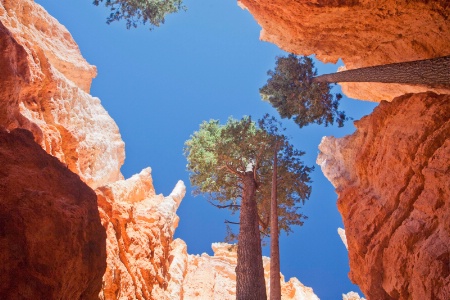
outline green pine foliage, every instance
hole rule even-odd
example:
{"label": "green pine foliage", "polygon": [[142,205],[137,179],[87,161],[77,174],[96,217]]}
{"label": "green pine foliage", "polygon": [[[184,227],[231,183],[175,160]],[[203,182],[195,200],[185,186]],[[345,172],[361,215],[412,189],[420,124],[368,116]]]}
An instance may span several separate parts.
{"label": "green pine foliage", "polygon": [[[257,123],[249,117],[245,117],[240,120],[229,118],[226,124],[222,125],[216,120],[205,121],[200,125],[200,129],[193,134],[185,144],[184,152],[188,162],[187,168],[190,173],[191,184],[195,187],[194,195],[203,194],[207,196],[210,202],[221,208],[229,208],[234,212],[238,211],[243,189],[242,179],[246,171],[252,171],[257,183],[256,199],[260,221],[260,231],[267,236],[270,232],[269,220],[270,212],[271,184],[274,152],[278,144],[278,161],[279,229],[289,233],[292,225],[302,225],[305,217],[298,210],[300,206],[310,196],[311,190],[309,173],[314,169],[304,165],[300,158],[305,153],[294,149],[284,134],[280,123],[267,115]],[[236,237],[230,230],[228,238]]]}
{"label": "green pine foliage", "polygon": [[312,123],[328,125],[332,124],[336,121],[339,127],[344,126],[344,121],[348,120],[343,111],[338,111],[338,104],[342,94],[331,94],[332,84],[321,82],[313,82],[311,79],[317,75],[317,71],[314,66],[312,59],[306,56],[298,57],[294,54],[290,54],[286,57],[276,57],[276,68],[267,72],[270,77],[265,85],[260,89],[260,93],[263,100],[271,103],[274,108],[276,108],[282,118],[293,118],[295,122],[300,128]]}
{"label": "green pine foliage", "polygon": [[107,20],[107,25],[114,21],[118,21],[123,19],[126,20],[126,26],[128,30],[132,27],[136,28],[138,24],[142,23],[144,25],[149,22],[151,28],[158,27],[162,24],[164,24],[166,15],[177,12],[181,9],[185,10],[186,8],[182,4],[182,0],[94,0],[93,4],[98,6],[100,2],[104,2],[106,7],[110,8],[111,12]]}

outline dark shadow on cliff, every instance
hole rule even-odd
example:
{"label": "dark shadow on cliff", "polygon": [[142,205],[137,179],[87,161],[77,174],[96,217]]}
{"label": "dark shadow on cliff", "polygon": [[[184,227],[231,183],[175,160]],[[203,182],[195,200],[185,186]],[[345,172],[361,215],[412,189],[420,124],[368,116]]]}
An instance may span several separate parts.
{"label": "dark shadow on cliff", "polygon": [[56,158],[46,153],[35,141],[31,132],[23,129],[17,129],[10,131],[0,130],[0,258],[0,299],[97,299],[102,285],[102,277],[106,269],[106,233],[100,220],[95,192]]}

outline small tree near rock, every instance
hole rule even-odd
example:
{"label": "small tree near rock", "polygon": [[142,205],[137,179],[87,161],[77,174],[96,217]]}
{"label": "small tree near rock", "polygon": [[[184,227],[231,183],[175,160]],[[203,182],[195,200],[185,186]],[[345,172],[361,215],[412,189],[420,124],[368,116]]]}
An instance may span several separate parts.
{"label": "small tree near rock", "polygon": [[321,124],[327,126],[336,122],[340,128],[344,125],[344,121],[348,120],[344,112],[338,110],[339,102],[343,96],[339,93],[333,94],[331,91],[333,85],[325,82],[314,82],[313,79],[317,74],[317,69],[315,69],[312,59],[306,56],[298,57],[294,54],[290,54],[286,57],[276,57],[276,68],[267,72],[270,77],[265,85],[260,89],[260,93],[263,100],[270,102],[273,107],[276,108],[282,118],[293,118],[295,122],[300,128],[312,123]]}

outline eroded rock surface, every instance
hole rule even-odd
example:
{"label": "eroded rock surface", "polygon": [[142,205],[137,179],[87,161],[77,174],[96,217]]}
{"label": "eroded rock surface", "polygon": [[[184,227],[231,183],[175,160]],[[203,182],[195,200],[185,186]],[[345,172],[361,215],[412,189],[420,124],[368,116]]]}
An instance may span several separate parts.
{"label": "eroded rock surface", "polygon": [[102,285],[102,277],[106,267],[106,233],[100,221],[95,193],[75,174],[55,158],[49,155],[35,142],[31,133],[23,129],[15,129],[9,133],[3,130],[0,131],[0,281],[0,299],[97,299]]}
{"label": "eroded rock surface", "polygon": [[93,188],[121,179],[120,168],[124,160],[124,145],[117,126],[102,106],[99,99],[88,94],[92,79],[96,74],[96,68],[88,64],[81,55],[78,47],[65,27],[60,24],[39,5],[30,0],[1,0],[0,5],[0,68],[0,126],[8,129],[25,128],[32,132],[36,141],[50,154],[58,158]]}
{"label": "eroded rock surface", "polygon": [[351,271],[350,278],[357,284],[369,299],[450,299],[450,293],[450,162],[450,95],[439,95],[431,93],[405,95],[395,99],[390,103],[382,101],[372,114],[356,122],[357,132],[343,138],[325,137],[319,147],[321,152],[317,161],[326,177],[332,182],[338,194],[338,208],[343,217],[348,245]]}
{"label": "eroded rock surface", "polygon": [[[420,0],[413,1],[403,0],[399,1],[389,0],[376,1],[366,0],[302,0],[294,1],[272,0],[237,0],[241,7],[248,9],[262,28],[260,38],[265,41],[272,42],[286,51],[301,55],[315,55],[320,61],[337,63],[338,59],[342,59],[347,69],[351,69],[382,64],[431,58],[450,54],[450,23],[448,19],[450,15],[450,4],[445,0],[432,1]],[[376,101],[385,100],[389,101],[395,97],[412,92],[426,92],[427,88],[395,84],[359,83],[342,84],[344,93],[353,98]],[[434,90],[440,93],[444,90]]]}
{"label": "eroded rock surface", "polygon": [[355,292],[350,292],[346,294],[341,295],[343,296],[343,300],[365,300],[365,298],[359,296],[359,294]]}
{"label": "eroded rock surface", "polygon": [[170,265],[171,246],[174,232],[179,220],[176,211],[185,193],[185,185],[180,181],[169,196],[156,195],[153,186],[149,167],[138,174],[133,176],[129,179],[115,182],[97,189],[98,199],[101,219],[107,233],[107,268],[104,279],[101,298],[108,299],[168,299],[166,293],[170,279],[169,271]]}

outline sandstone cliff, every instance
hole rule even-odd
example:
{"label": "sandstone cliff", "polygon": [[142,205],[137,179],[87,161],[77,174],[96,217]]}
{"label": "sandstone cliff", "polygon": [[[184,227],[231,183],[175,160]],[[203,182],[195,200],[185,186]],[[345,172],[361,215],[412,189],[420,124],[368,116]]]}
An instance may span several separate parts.
{"label": "sandstone cliff", "polygon": [[9,133],[0,129],[0,299],[96,299],[102,285],[102,277],[106,267],[105,231],[100,222],[95,193],[64,165],[55,158],[47,154],[39,145],[34,142],[32,134],[28,130],[16,129]]}
{"label": "sandstone cliff", "polygon": [[390,103],[382,101],[372,114],[356,122],[357,132],[344,138],[325,137],[319,147],[321,152],[317,160],[326,176],[334,185],[338,194],[338,208],[343,217],[348,245],[351,271],[350,278],[358,285],[369,299],[450,299],[450,274],[449,270],[450,240],[450,95],[439,95],[431,93],[405,95],[395,99]]}
{"label": "sandstone cliff", "polygon": [[[378,1],[364,0],[306,0],[292,1],[274,0],[270,1],[258,0],[237,0],[241,7],[248,9],[262,28],[260,38],[277,45],[286,51],[301,55],[315,54],[320,61],[336,63],[341,58],[347,69],[351,69],[375,65],[450,55],[450,40],[449,3],[445,0],[433,1],[419,0],[413,1],[403,0],[399,1],[387,0]],[[428,91],[423,87],[415,87],[396,84],[357,83],[342,84],[344,93],[353,98],[376,101],[392,99],[406,93]],[[434,90],[438,92],[450,92],[446,90]]]}
{"label": "sandstone cliff", "polygon": [[94,188],[123,178],[119,170],[124,160],[124,144],[121,138],[116,124],[101,105],[100,100],[88,94],[92,79],[96,74],[96,69],[87,63],[81,55],[78,47],[65,27],[60,24],[41,7],[30,0],[1,0],[0,5],[0,57],[0,126],[7,129],[24,128],[32,132],[36,141],[50,154],[58,158],[89,185]]}
{"label": "sandstone cliff", "polygon": [[107,251],[107,268],[104,278],[104,282],[101,295],[101,299],[128,299],[132,298],[143,299],[170,299],[165,295],[171,278],[169,269],[172,259],[171,254],[173,235],[178,223],[178,217],[176,211],[185,193],[185,186],[181,181],[177,184],[170,196],[156,195],[150,174],[150,169],[145,169],[139,174],[133,176],[129,179],[112,183],[102,187],[97,190],[100,211],[100,215],[108,237],[106,245]]}

